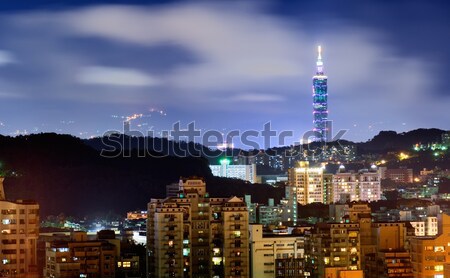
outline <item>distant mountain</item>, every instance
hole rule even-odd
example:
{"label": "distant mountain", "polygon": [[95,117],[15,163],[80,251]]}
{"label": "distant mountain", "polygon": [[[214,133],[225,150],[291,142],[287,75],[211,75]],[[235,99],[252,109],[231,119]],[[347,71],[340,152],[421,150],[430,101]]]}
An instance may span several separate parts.
{"label": "distant mountain", "polygon": [[419,143],[425,144],[432,143],[441,142],[441,137],[445,130],[436,129],[432,128],[433,129],[419,129],[413,130],[408,132],[398,133],[394,131],[382,131],[372,139],[366,142],[362,143],[357,143],[359,153],[385,153],[390,151],[401,150],[407,150],[411,149],[414,144]]}

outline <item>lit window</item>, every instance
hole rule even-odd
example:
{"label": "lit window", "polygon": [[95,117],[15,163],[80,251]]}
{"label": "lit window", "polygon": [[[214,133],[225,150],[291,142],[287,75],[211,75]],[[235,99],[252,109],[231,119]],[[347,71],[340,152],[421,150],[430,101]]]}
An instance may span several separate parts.
{"label": "lit window", "polygon": [[435,265],[434,268],[435,271],[443,271],[444,269],[443,265]]}
{"label": "lit window", "polygon": [[2,224],[7,225],[11,223],[11,219],[3,219],[2,222]]}

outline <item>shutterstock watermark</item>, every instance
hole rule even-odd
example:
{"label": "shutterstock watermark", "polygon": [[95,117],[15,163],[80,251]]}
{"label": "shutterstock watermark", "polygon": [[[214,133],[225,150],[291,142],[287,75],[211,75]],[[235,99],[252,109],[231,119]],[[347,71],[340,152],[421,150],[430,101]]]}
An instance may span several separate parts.
{"label": "shutterstock watermark", "polygon": [[[133,154],[139,156],[151,156],[162,157],[166,156],[195,157],[217,157],[223,155],[223,151],[229,151],[234,146],[239,146],[239,149],[246,151],[239,154],[250,156],[255,155],[261,150],[272,150],[276,149],[271,147],[272,142],[281,147],[293,144],[293,148],[313,152],[317,154],[325,149],[328,143],[340,146],[339,140],[346,134],[347,130],[340,130],[334,135],[332,121],[326,122],[325,132],[312,131],[307,131],[298,138],[294,138],[294,130],[276,130],[272,128],[271,122],[265,123],[260,130],[253,129],[247,130],[231,130],[225,133],[218,130],[209,130],[203,131],[197,127],[194,121],[189,123],[182,128],[181,122],[175,122],[172,126],[172,130],[164,130],[160,132],[160,136],[156,138],[154,130],[148,130],[145,134],[138,130],[132,130],[128,121],[124,122],[122,131],[114,130],[108,131],[103,134],[102,140],[103,146],[100,154],[104,157],[116,157],[120,156],[127,157]],[[284,149],[284,156],[294,156],[292,151]]]}

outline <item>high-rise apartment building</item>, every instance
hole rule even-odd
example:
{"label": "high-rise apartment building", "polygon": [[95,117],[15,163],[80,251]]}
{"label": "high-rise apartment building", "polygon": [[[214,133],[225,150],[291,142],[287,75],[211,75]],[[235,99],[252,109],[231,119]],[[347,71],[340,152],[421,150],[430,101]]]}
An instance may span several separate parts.
{"label": "high-rise apartment building", "polygon": [[309,163],[305,161],[300,161],[300,167],[288,169],[288,186],[293,187],[293,191],[297,193],[296,196],[297,202],[302,205],[310,204],[316,202],[323,203],[324,198],[323,195],[323,168],[317,167],[309,167]]}
{"label": "high-rise apartment building", "polygon": [[[314,228],[306,239],[305,257],[306,259],[306,270],[310,277],[315,277],[319,278],[324,277],[362,277],[360,246],[360,226],[356,223],[318,223]],[[344,276],[339,272],[349,272],[345,274],[350,276]]]}
{"label": "high-rise apartment building", "polygon": [[286,198],[288,201],[288,206],[286,209],[290,211],[289,217],[296,225],[297,217],[297,204],[304,205],[317,202],[322,203],[324,202],[323,180],[323,168],[317,167],[309,167],[309,163],[306,161],[301,161],[299,167],[288,169],[288,186],[286,186]]}
{"label": "high-rise apartment building", "polygon": [[178,194],[176,197],[169,197],[165,199],[152,199],[148,206],[147,233],[147,241],[149,269],[149,277],[249,277],[249,259],[248,248],[249,244],[248,219],[248,212],[246,204],[241,198],[234,197],[228,198],[210,198],[206,190],[206,184],[202,178],[180,178]]}
{"label": "high-rise apartment building", "polygon": [[328,96],[327,91],[327,76],[324,74],[322,58],[322,51],[321,46],[318,46],[318,56],[316,64],[317,68],[316,73],[313,77],[313,123],[316,140],[321,141],[327,141],[328,125],[328,107],[327,100]]}
{"label": "high-rise apartment building", "polygon": [[381,197],[381,176],[379,171],[376,167],[372,167],[370,170],[364,169],[357,172],[345,171],[345,168],[342,164],[338,172],[333,177],[331,195],[332,202],[362,201],[378,201]]}
{"label": "high-rise apartment building", "polygon": [[0,276],[5,277],[13,277],[17,278],[28,277],[37,277],[37,241],[39,234],[39,206],[36,202],[25,200],[7,201],[4,193],[3,182],[4,178],[0,177],[0,214],[1,219],[0,226]]}

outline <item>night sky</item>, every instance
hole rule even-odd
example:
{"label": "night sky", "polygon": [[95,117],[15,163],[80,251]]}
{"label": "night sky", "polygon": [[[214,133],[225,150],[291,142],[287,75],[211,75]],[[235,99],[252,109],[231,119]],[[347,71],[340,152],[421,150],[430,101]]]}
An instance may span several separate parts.
{"label": "night sky", "polygon": [[287,143],[296,142],[299,135],[312,128],[312,77],[315,72],[316,46],[322,44],[325,73],[328,77],[329,109],[334,130],[347,129],[344,139],[364,142],[382,130],[406,131],[418,128],[433,128],[450,129],[450,91],[448,83],[450,68],[450,1],[220,1],[65,1],[35,1],[0,1],[0,134],[8,135],[42,132],[68,133],[83,138],[100,135],[109,130],[121,130],[123,119],[134,114],[142,114],[131,121],[131,128],[143,131],[151,129],[157,134],[163,130],[170,130],[173,123],[180,121],[182,127],[193,121],[197,128],[218,130],[225,133],[231,130],[262,130],[264,124],[270,121],[276,131],[291,130],[296,134]]}

